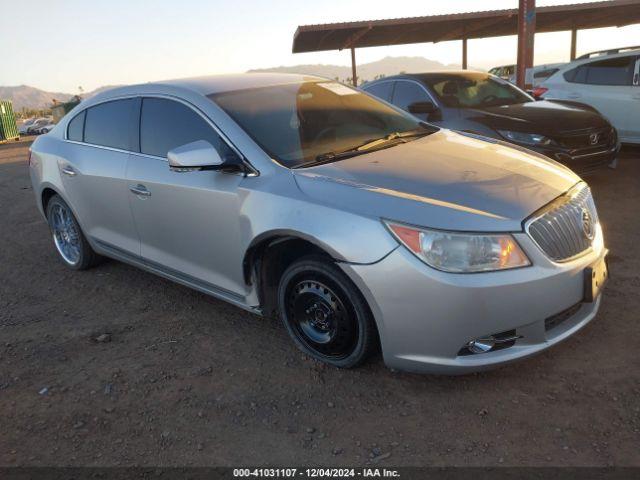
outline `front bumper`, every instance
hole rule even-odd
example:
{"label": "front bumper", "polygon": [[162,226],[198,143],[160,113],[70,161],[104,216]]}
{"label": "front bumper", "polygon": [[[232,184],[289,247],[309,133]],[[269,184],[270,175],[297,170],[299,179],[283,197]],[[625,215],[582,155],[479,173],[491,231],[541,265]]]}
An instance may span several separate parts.
{"label": "front bumper", "polygon": [[[584,269],[605,255],[601,229],[592,247],[585,255],[566,263],[553,263],[524,232],[514,235],[533,263],[530,267],[498,272],[470,274],[454,274],[436,271],[423,263],[401,245],[380,262],[368,265],[341,264],[343,269],[359,287],[368,301],[378,326],[385,363],[392,368],[425,373],[462,374],[498,366],[535,354],[567,338],[593,319],[600,305],[600,297],[594,303],[584,303]],[[513,330],[520,337],[510,347],[485,353],[467,355],[459,354],[466,343],[476,338]]]}
{"label": "front bumper", "polygon": [[608,145],[585,149],[575,150],[556,148],[525,146],[525,147],[542,154],[566,166],[575,172],[580,175],[586,175],[607,167],[614,167],[620,149],[620,145],[617,141]]}

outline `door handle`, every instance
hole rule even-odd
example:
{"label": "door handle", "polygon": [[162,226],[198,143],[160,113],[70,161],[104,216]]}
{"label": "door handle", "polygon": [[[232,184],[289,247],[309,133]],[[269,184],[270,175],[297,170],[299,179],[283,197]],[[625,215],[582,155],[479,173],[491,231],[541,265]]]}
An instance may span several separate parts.
{"label": "door handle", "polygon": [[129,188],[131,192],[137,195],[144,196],[146,197],[151,196],[151,192],[143,185],[142,184],[138,184],[136,185],[130,185]]}
{"label": "door handle", "polygon": [[77,175],[77,173],[72,167],[67,165],[68,166],[64,166],[61,170],[63,174],[67,175],[72,177]]}
{"label": "door handle", "polygon": [[577,99],[581,97],[581,95],[577,93],[570,93],[566,96],[570,99]]}

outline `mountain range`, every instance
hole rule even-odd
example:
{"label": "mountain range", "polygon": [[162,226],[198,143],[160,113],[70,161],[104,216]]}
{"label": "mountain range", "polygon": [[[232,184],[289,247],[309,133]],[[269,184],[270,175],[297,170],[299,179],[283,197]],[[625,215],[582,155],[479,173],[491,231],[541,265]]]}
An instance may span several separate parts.
{"label": "mountain range", "polygon": [[[357,65],[357,71],[359,82],[372,80],[381,76],[387,76],[405,72],[407,73],[440,70],[460,69],[459,65],[452,64],[446,65],[439,62],[421,57],[386,57],[377,61]],[[26,85],[0,87],[0,99],[6,99],[11,100],[15,111],[20,111],[24,108],[29,109],[44,109],[50,107],[54,99],[59,102],[65,102],[72,98],[75,94],[59,92],[50,92]],[[323,64],[309,64],[307,65],[281,66],[269,68],[248,70],[251,72],[267,72],[292,73],[314,75],[345,81],[351,78],[351,66],[346,66]],[[114,86],[104,86],[82,95],[85,99],[98,93]]]}
{"label": "mountain range", "polygon": [[[382,76],[387,76],[402,73],[411,73],[444,70],[461,69],[460,65],[452,64],[446,65],[436,61],[427,59],[423,57],[388,57],[372,62],[357,65],[357,74],[360,82],[369,81]],[[265,72],[292,73],[314,75],[345,81],[351,78],[352,74],[351,67],[347,66],[316,64],[308,65],[284,66],[270,68],[249,70],[249,72]]]}
{"label": "mountain range", "polygon": [[[0,86],[0,99],[7,100],[12,100],[14,111],[20,111],[23,109],[37,109],[37,110],[49,108],[55,102],[66,102],[77,94],[45,91],[34,87],[24,85],[18,86]],[[87,98],[115,86],[105,86],[86,93],[81,94],[83,98]]]}

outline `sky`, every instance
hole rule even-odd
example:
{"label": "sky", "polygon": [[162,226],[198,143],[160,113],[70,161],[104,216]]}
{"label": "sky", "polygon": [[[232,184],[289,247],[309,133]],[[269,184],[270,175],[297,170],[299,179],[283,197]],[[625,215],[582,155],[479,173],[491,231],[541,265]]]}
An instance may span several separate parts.
{"label": "sky", "polygon": [[[23,7],[10,0],[0,0],[0,11],[12,11],[0,29],[0,45],[4,46],[0,65],[0,86],[28,85],[54,92],[78,93],[81,86],[86,92],[105,85],[138,83],[164,79],[223,73],[243,72],[249,69],[301,64],[325,64],[350,65],[350,52],[343,51],[291,54],[293,34],[298,25],[454,13],[482,10],[517,8],[518,0],[396,0],[392,2],[373,0],[115,0],[22,0]],[[421,56],[447,64],[461,64],[461,41],[357,49],[357,63],[366,63],[390,56]],[[493,66],[516,62],[516,36],[474,40],[468,41],[468,57],[470,66],[487,69]],[[640,24],[626,27],[578,31],[577,54],[608,48],[640,44]],[[534,64],[569,61],[570,32],[536,34]],[[537,0],[537,6],[574,3],[580,0]]]}

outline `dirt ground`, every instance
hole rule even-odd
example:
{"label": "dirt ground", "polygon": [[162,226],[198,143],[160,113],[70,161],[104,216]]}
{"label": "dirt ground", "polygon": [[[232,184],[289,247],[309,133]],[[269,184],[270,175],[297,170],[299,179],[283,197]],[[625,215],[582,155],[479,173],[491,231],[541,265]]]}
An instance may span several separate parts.
{"label": "dirt ground", "polygon": [[640,154],[640,150],[625,152],[616,171],[604,171],[590,179],[611,253],[611,278],[598,316],[589,326],[562,344],[534,358],[495,371],[460,377],[423,376],[392,372],[378,359],[357,370],[343,371],[323,366],[297,352],[279,322],[262,319],[222,302],[113,260],[86,272],[69,271],[57,258],[45,222],[37,212],[26,165],[28,142],[0,145],[0,461],[0,465],[182,465],[438,465],[578,465],[640,465]]}

